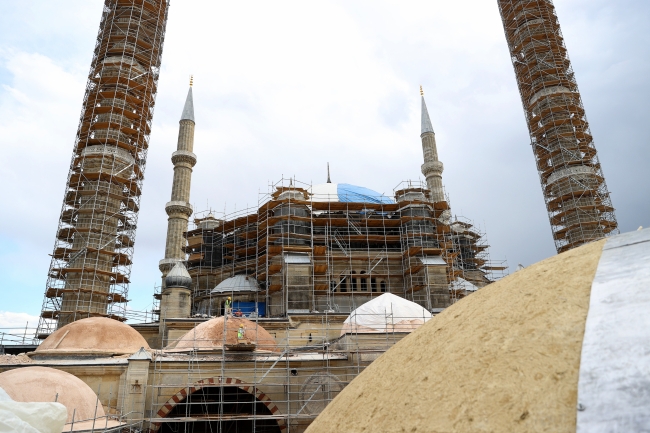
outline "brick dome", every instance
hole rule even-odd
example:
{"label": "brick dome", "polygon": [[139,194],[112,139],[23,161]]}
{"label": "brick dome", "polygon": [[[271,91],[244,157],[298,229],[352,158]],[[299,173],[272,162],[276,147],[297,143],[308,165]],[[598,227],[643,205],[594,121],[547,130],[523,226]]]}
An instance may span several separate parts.
{"label": "brick dome", "polygon": [[256,344],[258,350],[279,351],[277,344],[273,336],[260,325],[247,319],[235,317],[228,317],[226,322],[226,331],[224,335],[224,317],[218,317],[199,324],[192,330],[187,333],[176,342],[176,345],[172,344],[174,350],[185,350],[189,349],[208,350],[219,349],[223,346],[224,338],[227,344],[237,344],[237,333],[240,325],[244,325],[246,339]]}
{"label": "brick dome", "polygon": [[[97,395],[87,384],[73,375],[57,369],[45,367],[33,366],[22,368],[18,368],[0,373],[0,387],[16,402],[52,402],[57,401],[66,407],[68,415],[67,422],[71,422],[74,410],[76,421],[87,420],[95,417],[95,409],[97,401]],[[101,401],[97,406],[96,418],[104,417],[105,413]]]}
{"label": "brick dome", "polygon": [[46,338],[31,356],[35,357],[76,355],[99,356],[108,356],[130,354],[134,353],[143,347],[148,350],[148,344],[141,334],[128,325],[113,319],[98,317],[92,317],[73,322],[59,329]]}

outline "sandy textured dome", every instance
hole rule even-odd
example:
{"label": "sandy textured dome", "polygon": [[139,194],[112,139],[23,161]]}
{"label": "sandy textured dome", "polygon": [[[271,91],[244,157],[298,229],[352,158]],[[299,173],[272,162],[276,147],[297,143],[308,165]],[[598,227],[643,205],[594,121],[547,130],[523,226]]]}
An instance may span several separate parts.
{"label": "sandy textured dome", "polygon": [[[23,402],[52,402],[56,401],[66,406],[68,417],[67,423],[72,420],[73,411],[75,411],[75,420],[80,421],[95,417],[95,411],[97,396],[89,386],[81,380],[69,373],[52,368],[33,366],[31,367],[19,368],[0,373],[0,386],[14,401]],[[104,410],[100,402],[97,407],[97,418],[105,416]]]}
{"label": "sandy textured dome", "polygon": [[62,356],[70,354],[109,356],[135,353],[142,347],[148,349],[149,347],[145,339],[138,332],[128,325],[113,319],[97,317],[92,317],[73,322],[57,330],[44,340],[32,355],[36,357],[41,356]]}
{"label": "sandy textured dome", "polygon": [[258,350],[279,351],[274,337],[265,330],[262,326],[244,318],[228,317],[226,323],[226,331],[224,335],[224,317],[219,317],[207,321],[200,324],[179,339],[174,346],[174,350],[197,349],[209,350],[222,348],[225,338],[226,344],[236,344],[238,340],[237,335],[240,325],[244,325],[245,331],[245,338],[251,342],[256,343]]}
{"label": "sandy textured dome", "polygon": [[308,428],[307,433],[340,431],[353,432],[568,432],[643,431],[650,424],[648,384],[650,380],[650,353],[640,350],[650,339],[648,312],[650,302],[650,229],[588,244],[532,265],[480,290],[450,307],[402,340],[369,366],[341,392]]}

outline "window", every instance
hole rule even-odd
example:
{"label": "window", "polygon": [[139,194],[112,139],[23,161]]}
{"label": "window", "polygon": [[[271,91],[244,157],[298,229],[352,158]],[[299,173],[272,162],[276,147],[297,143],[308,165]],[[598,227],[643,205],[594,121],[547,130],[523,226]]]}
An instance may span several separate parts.
{"label": "window", "polygon": [[340,281],[339,290],[341,292],[347,292],[348,286],[347,276],[342,276]]}
{"label": "window", "polygon": [[387,291],[386,282],[384,281],[382,281],[380,282],[381,292],[385,292]]}
{"label": "window", "polygon": [[[360,278],[360,285],[361,291],[367,291],[368,289],[368,279],[364,277],[365,278]],[[360,271],[360,275],[361,274],[365,275],[367,273],[364,271]]]}

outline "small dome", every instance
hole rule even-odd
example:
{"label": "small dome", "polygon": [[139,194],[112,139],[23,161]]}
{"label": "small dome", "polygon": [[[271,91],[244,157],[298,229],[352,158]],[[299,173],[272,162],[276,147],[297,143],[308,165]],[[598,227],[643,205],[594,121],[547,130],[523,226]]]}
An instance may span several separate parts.
{"label": "small dome", "polygon": [[133,354],[143,347],[148,350],[148,344],[141,334],[128,325],[113,319],[98,317],[92,317],[73,322],[57,330],[45,339],[31,356],[35,357],[44,356],[63,356],[70,355],[107,356],[129,354]]}
{"label": "small dome", "polygon": [[354,310],[350,314],[345,320],[340,334],[343,335],[347,333],[362,333],[375,332],[379,333],[390,332],[411,332],[427,322],[432,317],[431,313],[416,303],[390,293],[385,293],[380,296],[372,299]]}
{"label": "small dome", "polygon": [[165,279],[165,284],[167,288],[173,287],[176,288],[180,287],[185,288],[190,288],[192,281],[191,277],[185,267],[181,262],[177,262],[170,272],[167,275]]}
{"label": "small dome", "polygon": [[234,292],[255,292],[259,291],[258,281],[254,277],[245,275],[236,275],[226,279],[217,285],[211,292],[211,294],[222,294]]}
{"label": "small dome", "polygon": [[[97,395],[87,384],[73,375],[57,369],[46,367],[32,366],[5,371],[0,374],[0,387],[16,402],[52,402],[56,401],[64,405],[67,410],[67,423],[72,421],[73,411],[76,421],[105,417],[105,413],[101,402],[97,403]],[[69,431],[69,426],[64,430]],[[101,421],[103,427],[105,421]]]}
{"label": "small dome", "polygon": [[256,344],[258,350],[275,351],[280,351],[273,336],[266,331],[263,327],[256,323],[246,319],[235,317],[228,317],[226,323],[226,331],[224,335],[224,316],[209,320],[198,325],[178,340],[173,349],[178,351],[194,349],[203,350],[212,350],[222,348],[225,337],[226,344],[236,344],[238,340],[237,333],[240,325],[244,325],[245,331],[245,338]]}

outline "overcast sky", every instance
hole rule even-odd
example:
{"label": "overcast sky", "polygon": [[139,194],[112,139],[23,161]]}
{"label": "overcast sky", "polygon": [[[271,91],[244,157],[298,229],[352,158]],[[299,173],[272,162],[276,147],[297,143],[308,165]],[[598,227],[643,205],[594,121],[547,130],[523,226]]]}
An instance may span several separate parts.
{"label": "overcast sky", "polygon": [[[331,162],[332,181],[360,185],[388,194],[403,180],[421,178],[420,105],[418,85],[423,85],[444,168],[443,179],[454,213],[470,218],[487,231],[492,259],[507,259],[511,269],[552,256],[555,252],[521,104],[495,0],[436,1],[212,1],[184,0],[171,3],[129,293],[131,309],[142,310],[151,307],[153,286],[159,282],[158,260],[163,259],[166,228],[165,204],[170,198],[172,174],[171,153],[175,150],[179,120],[191,73],[195,76],[194,94],[196,125],[195,152],[199,158],[192,179],[191,201],[196,210],[210,208],[230,211],[257,204],[259,192],[284,175],[319,184],[326,180],[326,162]],[[0,178],[3,195],[0,215],[1,327],[35,321],[40,310],[87,76],[103,3],[99,0],[35,0],[0,2]],[[555,4],[622,232],[650,225],[650,148],[648,141],[650,86],[650,3],[646,0],[555,0]]]}

